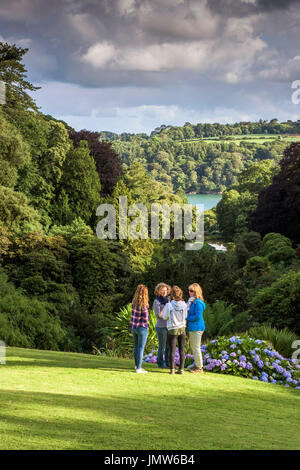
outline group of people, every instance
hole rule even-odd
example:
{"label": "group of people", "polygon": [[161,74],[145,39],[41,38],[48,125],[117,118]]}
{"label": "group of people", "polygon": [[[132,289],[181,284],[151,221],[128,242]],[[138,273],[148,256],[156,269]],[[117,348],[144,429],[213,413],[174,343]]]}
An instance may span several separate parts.
{"label": "group of people", "polygon": [[[179,348],[180,364],[177,373],[184,374],[186,332],[188,331],[190,343],[190,347],[194,356],[194,366],[188,370],[192,373],[203,373],[203,362],[201,350],[201,341],[203,333],[205,329],[205,323],[203,317],[203,312],[206,307],[204,300],[201,286],[196,283],[189,285],[189,299],[187,303],[183,300],[183,291],[177,286],[170,287],[168,284],[160,283],[155,288],[155,299],[153,303],[153,309],[157,318],[157,322],[155,328],[159,342],[157,357],[157,365],[161,368],[170,368],[170,373],[175,375],[175,355],[177,343]],[[132,311],[130,323],[130,327],[134,341],[134,351],[135,369],[137,373],[148,373],[142,368],[142,364],[149,326],[149,299],[147,286],[141,284],[138,285],[131,305]]]}

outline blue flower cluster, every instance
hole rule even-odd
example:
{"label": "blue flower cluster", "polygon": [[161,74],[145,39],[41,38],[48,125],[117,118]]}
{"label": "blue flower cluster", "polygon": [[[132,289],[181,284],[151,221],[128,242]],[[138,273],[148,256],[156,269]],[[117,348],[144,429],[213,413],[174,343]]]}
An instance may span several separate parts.
{"label": "blue flower cluster", "polygon": [[[259,380],[266,383],[279,384],[294,388],[300,390],[300,365],[296,365],[294,360],[285,358],[276,351],[271,348],[264,340],[254,339],[249,336],[242,337],[234,336],[230,338],[220,337],[201,347],[203,358],[204,369],[210,372],[218,372],[250,378],[254,380]],[[155,350],[145,356],[144,361],[151,363],[157,363],[157,351]],[[186,367],[194,363],[193,355],[187,353],[185,364]],[[178,348],[175,354],[175,362],[178,366],[180,361]]]}
{"label": "blue flower cluster", "polygon": [[204,354],[204,367],[208,371],[225,373],[247,377],[267,383],[278,384],[282,384],[288,387],[300,389],[300,373],[299,368],[293,360],[285,358],[276,351],[269,347],[265,341],[246,336],[242,338],[234,336],[230,338],[221,337],[201,347]]}

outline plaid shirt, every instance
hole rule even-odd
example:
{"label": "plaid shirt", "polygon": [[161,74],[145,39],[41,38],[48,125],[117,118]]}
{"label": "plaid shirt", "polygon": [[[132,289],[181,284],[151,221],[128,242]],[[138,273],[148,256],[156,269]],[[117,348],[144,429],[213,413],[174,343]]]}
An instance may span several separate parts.
{"label": "plaid shirt", "polygon": [[140,307],[136,307],[132,305],[131,304],[132,312],[130,322],[130,328],[133,329],[140,327],[149,328],[148,321],[149,317],[148,306],[143,307],[145,308]]}

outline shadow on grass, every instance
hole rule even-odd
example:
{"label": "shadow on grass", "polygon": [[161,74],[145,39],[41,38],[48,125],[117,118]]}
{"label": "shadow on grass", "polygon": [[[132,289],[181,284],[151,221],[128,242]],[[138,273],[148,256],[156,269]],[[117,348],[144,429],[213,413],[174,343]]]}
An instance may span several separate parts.
{"label": "shadow on grass", "polygon": [[[18,350],[17,354],[14,354],[14,351],[9,351],[7,358],[5,367],[39,367],[70,368],[97,369],[126,372],[131,371],[135,373],[133,358],[124,358],[120,359],[111,357],[88,355],[84,356],[76,353],[68,353],[52,351],[30,350]],[[149,365],[147,363],[143,363],[142,367],[156,373],[168,373],[170,369],[161,369],[156,366],[151,365],[149,369]],[[24,356],[21,354],[24,352]]]}
{"label": "shadow on grass", "polygon": [[4,449],[12,445],[22,448],[95,449],[205,449],[288,448],[299,448],[299,409],[296,396],[278,396],[274,404],[274,394],[246,390],[242,397],[240,392],[222,390],[209,396],[204,400],[197,400],[193,397],[169,393],[166,395],[137,393],[133,396],[87,396],[40,392],[30,392],[11,390],[1,390],[0,399],[0,426],[2,438],[0,448]]}

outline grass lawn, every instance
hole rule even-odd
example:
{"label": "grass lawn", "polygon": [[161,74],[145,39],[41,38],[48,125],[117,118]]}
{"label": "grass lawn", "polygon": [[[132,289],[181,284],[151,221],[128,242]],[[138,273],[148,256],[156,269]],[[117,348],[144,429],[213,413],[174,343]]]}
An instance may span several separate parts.
{"label": "grass lawn", "polygon": [[155,365],[147,364],[148,374],[137,374],[132,370],[133,361],[124,359],[104,358],[82,354],[7,348],[7,365],[0,365],[0,449],[89,449],[122,450],[143,449],[147,450],[250,449],[300,449],[300,392],[289,388],[220,374],[206,373],[202,375],[189,374],[170,376],[167,370],[158,369]]}
{"label": "grass lawn", "polygon": [[278,134],[244,134],[242,135],[229,135],[223,137],[228,137],[228,139],[223,139],[218,136],[212,137],[196,138],[188,139],[180,141],[180,143],[185,143],[201,141],[205,143],[233,143],[240,146],[240,142],[246,142],[244,141],[255,143],[255,144],[259,143],[263,144],[265,142],[270,142],[276,140],[287,143],[287,145],[292,142],[300,142],[300,137],[296,136],[290,137],[283,135],[281,141],[277,138],[281,136]]}

